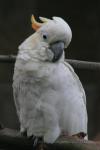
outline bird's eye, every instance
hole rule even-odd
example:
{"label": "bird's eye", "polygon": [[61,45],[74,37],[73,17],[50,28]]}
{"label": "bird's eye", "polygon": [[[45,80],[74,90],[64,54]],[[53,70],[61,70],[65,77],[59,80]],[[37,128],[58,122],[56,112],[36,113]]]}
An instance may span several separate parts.
{"label": "bird's eye", "polygon": [[43,34],[43,39],[47,40],[45,39],[47,39],[47,35],[45,34]]}

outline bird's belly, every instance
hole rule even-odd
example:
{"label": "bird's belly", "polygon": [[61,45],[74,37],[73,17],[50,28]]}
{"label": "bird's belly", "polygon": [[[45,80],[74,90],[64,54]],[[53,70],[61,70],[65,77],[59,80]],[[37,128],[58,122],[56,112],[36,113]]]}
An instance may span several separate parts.
{"label": "bird's belly", "polygon": [[[83,113],[85,113],[85,109],[84,102],[82,98],[82,94],[81,94],[77,85],[73,80],[73,77],[70,76],[70,73],[66,74],[62,73],[65,72],[61,69],[62,70],[57,70],[60,72],[53,73],[48,77],[44,76],[41,78],[34,77],[33,74],[26,74],[22,76],[20,76],[20,80],[17,81],[21,88],[19,93],[20,97],[20,104],[22,113],[20,113],[22,118],[21,123],[24,124],[28,131],[29,135],[33,134],[38,135],[44,135],[45,132],[50,128],[56,127],[58,123],[59,124],[61,128],[68,129],[69,133],[73,132],[71,127],[72,123],[77,129],[77,124],[74,120],[73,117],[75,113],[76,119],[77,117],[78,119],[81,112],[81,108]],[[82,128],[84,128],[84,123],[82,123]],[[78,126],[81,126],[80,122]]]}
{"label": "bird's belly", "polygon": [[49,129],[56,126],[57,123],[58,125],[58,116],[56,107],[58,99],[59,99],[59,95],[58,95],[56,90],[53,87],[51,83],[48,83],[48,84],[42,81],[35,79],[37,80],[33,80],[32,78],[25,79],[25,78],[20,81],[20,87],[21,87],[19,96],[20,96],[20,117],[20,121],[22,125],[23,123],[26,129],[27,129],[29,137],[32,133],[33,134],[37,136],[41,136],[45,134]]}

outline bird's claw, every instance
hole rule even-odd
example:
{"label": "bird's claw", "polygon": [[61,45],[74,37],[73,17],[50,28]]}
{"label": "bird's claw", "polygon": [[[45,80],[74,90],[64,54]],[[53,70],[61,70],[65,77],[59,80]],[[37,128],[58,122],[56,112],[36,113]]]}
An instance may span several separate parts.
{"label": "bird's claw", "polygon": [[34,136],[33,136],[32,140],[33,138],[33,147],[36,147],[37,146],[39,142],[39,138]]}
{"label": "bird's claw", "polygon": [[[33,135],[31,136],[30,136],[27,138],[33,141],[33,147],[38,147],[36,146],[40,145],[42,146],[38,146],[42,148],[39,149],[42,149],[43,145],[44,141],[43,143],[43,138],[41,137],[37,137]],[[26,130],[22,132],[21,131],[21,135],[25,137],[27,137],[27,131]]]}
{"label": "bird's claw", "polygon": [[33,143],[33,147],[37,147],[39,145],[44,143],[42,137],[38,137],[34,136],[32,137]]}

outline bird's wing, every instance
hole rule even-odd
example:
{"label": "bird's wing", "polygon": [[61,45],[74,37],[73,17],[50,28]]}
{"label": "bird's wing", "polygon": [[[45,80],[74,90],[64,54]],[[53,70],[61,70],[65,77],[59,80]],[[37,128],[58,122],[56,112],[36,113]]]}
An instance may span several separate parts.
{"label": "bird's wing", "polygon": [[20,105],[18,99],[18,90],[19,92],[18,88],[14,82],[13,83],[13,92],[14,100],[17,112],[19,118],[20,109]]}
{"label": "bird's wing", "polygon": [[86,105],[86,97],[84,89],[79,79],[79,78],[74,71],[74,70],[69,63],[68,63],[64,61],[64,65],[68,68],[69,68],[69,69],[71,72],[73,76],[73,77],[76,81],[79,88],[83,95],[84,104]]}

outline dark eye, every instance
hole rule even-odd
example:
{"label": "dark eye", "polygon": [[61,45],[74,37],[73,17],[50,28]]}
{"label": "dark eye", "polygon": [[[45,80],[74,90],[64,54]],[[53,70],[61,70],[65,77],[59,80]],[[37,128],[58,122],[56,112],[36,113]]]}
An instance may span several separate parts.
{"label": "dark eye", "polygon": [[43,39],[47,40],[45,39],[47,39],[47,35],[45,34],[43,34]]}

